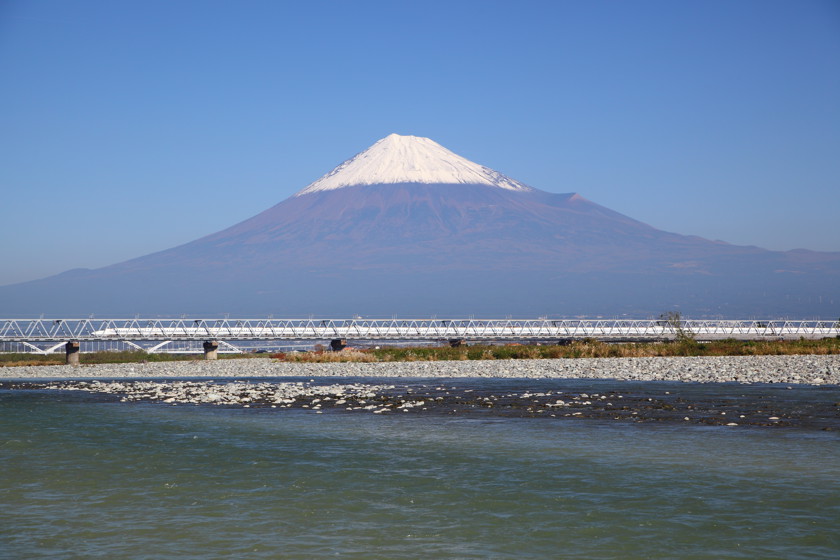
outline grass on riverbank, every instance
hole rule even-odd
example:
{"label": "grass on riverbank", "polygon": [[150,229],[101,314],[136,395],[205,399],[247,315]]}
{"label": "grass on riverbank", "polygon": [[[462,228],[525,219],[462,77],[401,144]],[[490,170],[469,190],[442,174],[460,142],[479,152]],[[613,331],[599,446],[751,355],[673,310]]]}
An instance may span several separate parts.
{"label": "grass on riverbank", "polygon": [[840,338],[817,340],[777,341],[746,341],[728,340],[705,343],[700,343],[693,341],[621,344],[609,344],[595,340],[577,341],[567,345],[482,345],[455,347],[385,347],[377,349],[350,349],[340,352],[316,352],[281,354],[275,356],[286,361],[306,362],[382,362],[417,361],[573,358],[637,357],[686,356],[803,355],[840,354]]}
{"label": "grass on riverbank", "polygon": [[[728,340],[704,343],[694,341],[618,344],[610,344],[594,340],[576,341],[566,345],[480,345],[456,347],[443,346],[431,347],[384,347],[376,349],[347,349],[341,352],[301,352],[271,355],[276,359],[293,362],[321,363],[326,362],[378,362],[521,359],[690,356],[804,355],[840,354],[840,338],[827,338],[818,340],[774,341],[746,341]],[[201,360],[203,356],[199,354],[150,354],[138,351],[80,353],[80,364],[127,363]],[[0,353],[0,367],[9,366],[59,365],[65,362],[64,354],[39,355],[22,353]],[[266,354],[219,354],[220,359],[262,358]]]}

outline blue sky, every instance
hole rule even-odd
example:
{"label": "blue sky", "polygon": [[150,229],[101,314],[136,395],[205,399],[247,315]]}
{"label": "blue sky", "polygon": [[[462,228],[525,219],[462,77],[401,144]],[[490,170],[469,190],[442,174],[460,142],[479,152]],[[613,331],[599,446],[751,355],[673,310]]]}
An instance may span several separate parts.
{"label": "blue sky", "polygon": [[342,2],[103,0],[0,0],[0,284],[34,279],[76,267],[99,267],[177,245],[239,222],[279,202],[390,132],[427,136],[459,154],[545,191],[578,193],[598,203],[665,230],[781,250],[797,248],[840,251],[840,2],[833,0],[576,1],[506,1]]}

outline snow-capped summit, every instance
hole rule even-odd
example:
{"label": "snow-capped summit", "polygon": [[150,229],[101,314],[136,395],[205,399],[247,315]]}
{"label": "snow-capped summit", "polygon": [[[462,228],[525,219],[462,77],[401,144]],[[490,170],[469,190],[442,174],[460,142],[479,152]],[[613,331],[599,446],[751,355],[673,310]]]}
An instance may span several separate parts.
{"label": "snow-capped summit", "polygon": [[391,134],[375,143],[369,148],[343,163],[296,194],[298,196],[315,192],[332,190],[350,186],[382,184],[413,183],[436,184],[479,184],[517,191],[529,191],[533,189],[498,172],[470,161],[452,152],[429,138]]}

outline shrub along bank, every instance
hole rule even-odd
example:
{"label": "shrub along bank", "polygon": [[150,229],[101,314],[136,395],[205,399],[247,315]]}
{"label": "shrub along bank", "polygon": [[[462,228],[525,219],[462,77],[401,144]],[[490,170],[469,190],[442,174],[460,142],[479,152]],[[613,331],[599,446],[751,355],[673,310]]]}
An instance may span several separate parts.
{"label": "shrub along bank", "polygon": [[688,356],[801,355],[840,354],[840,338],[818,340],[776,341],[749,341],[727,340],[703,343],[688,339],[677,342],[637,343],[612,344],[594,340],[575,341],[567,345],[478,345],[454,347],[447,346],[407,347],[384,347],[373,349],[349,349],[339,352],[312,352],[277,354],[272,356],[286,361],[309,362],[384,362],[462,360],[492,360],[515,359],[635,357]]}

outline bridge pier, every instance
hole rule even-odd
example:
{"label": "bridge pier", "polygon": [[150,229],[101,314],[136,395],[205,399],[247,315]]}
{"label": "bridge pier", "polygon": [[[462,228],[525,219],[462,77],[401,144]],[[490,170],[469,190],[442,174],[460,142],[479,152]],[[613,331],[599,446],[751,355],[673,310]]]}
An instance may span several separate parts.
{"label": "bridge pier", "polygon": [[466,346],[467,344],[465,339],[449,339],[448,342],[450,346],[454,348],[459,347]]}
{"label": "bridge pier", "polygon": [[65,364],[73,366],[80,366],[80,341],[68,341],[65,345],[65,351],[66,357]]}
{"label": "bridge pier", "polygon": [[203,341],[204,359],[207,360],[216,360],[218,357],[218,351],[219,343],[214,340],[210,341]]}
{"label": "bridge pier", "polygon": [[341,351],[348,345],[346,339],[333,339],[330,343],[331,352],[332,351],[336,352]]}

